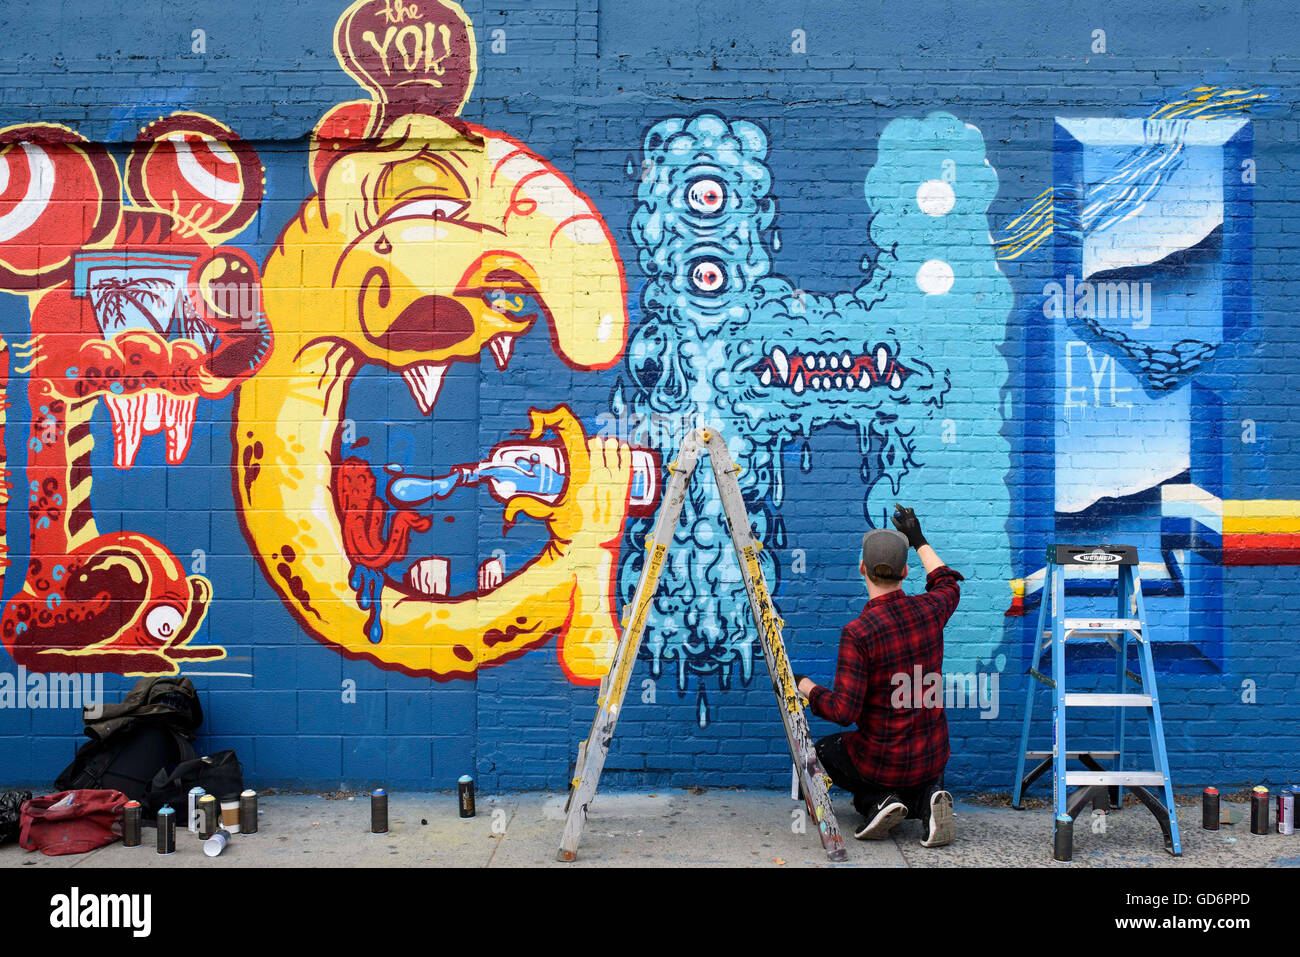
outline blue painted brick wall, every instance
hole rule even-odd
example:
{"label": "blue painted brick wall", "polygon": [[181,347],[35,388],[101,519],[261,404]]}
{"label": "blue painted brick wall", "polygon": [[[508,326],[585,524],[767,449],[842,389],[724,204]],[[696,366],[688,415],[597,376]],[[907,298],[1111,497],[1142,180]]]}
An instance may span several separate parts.
{"label": "blue painted brick wall", "polygon": [[[1268,94],[1248,111],[1256,175],[1248,205],[1231,213],[1250,216],[1249,298],[1231,305],[1240,328],[1202,379],[1219,414],[1191,421],[1196,461],[1217,465],[1219,499],[1300,501],[1300,376],[1289,284],[1300,253],[1296,51],[1300,24],[1285,2],[1026,3],[739,2],[637,4],[602,0],[466,3],[478,40],[478,77],[462,118],[515,137],[567,175],[605,217],[625,263],[632,333],[651,316],[632,229],[644,135],[659,120],[711,112],[764,129],[781,250],[770,249],[774,272],[818,295],[853,289],[863,282],[862,258],[877,256],[863,185],[889,123],[942,111],[978,128],[998,185],[986,215],[996,238],[1054,182],[1057,118],[1139,118],[1205,84]],[[201,748],[235,747],[251,780],[262,785],[448,787],[468,771],[487,789],[561,789],[593,713],[595,690],[566,680],[552,644],[462,680],[432,681],[349,659],[303,632],[255,564],[238,523],[231,474],[231,399],[203,403],[190,454],[179,467],[153,460],[115,475],[105,418],[96,419],[94,504],[99,531],[136,530],[155,536],[181,558],[202,547],[216,596],[199,640],[226,646],[225,676],[196,677],[207,716]],[[277,5],[189,0],[157,5],[9,1],[0,8],[0,125],[63,123],[121,156],[142,125],[178,110],[202,111],[228,125],[257,148],[268,177],[260,213],[235,242],[262,263],[309,191],[306,142],[322,113],[362,93],[334,61],[331,38],[342,0]],[[952,709],[950,785],[1006,790],[1013,772],[1034,616],[1002,618],[1008,578],[1033,573],[1046,543],[1080,526],[1053,513],[1058,340],[1042,312],[1042,285],[1052,277],[1052,243],[999,267],[1015,297],[990,348],[1006,359],[1003,408],[989,408],[987,434],[1005,439],[1010,515],[932,541],[948,561],[987,586],[951,625],[981,671],[999,673],[998,715]],[[1287,783],[1297,771],[1300,672],[1288,626],[1300,610],[1295,565],[1243,566],[1212,562],[1222,586],[1152,606],[1157,641],[1188,642],[1191,615],[1220,613],[1206,660],[1162,659],[1162,693],[1175,783],[1186,786]],[[761,656],[748,677],[676,679],[671,662],[657,678],[638,660],[604,781],[608,786],[786,785],[789,763]],[[865,599],[854,553],[864,520],[862,455],[853,429],[831,424],[802,443],[783,448],[785,542],[766,542],[782,571],[777,596],[795,669],[829,682],[841,627]],[[455,440],[484,449],[523,424],[527,408],[568,401],[593,432],[628,367],[584,375],[556,365],[540,339],[510,379],[467,381],[460,409],[438,408]],[[47,784],[71,756],[81,730],[75,710],[0,708],[0,783]],[[985,465],[957,443],[958,461],[920,495],[938,527],[962,524]],[[938,323],[921,337],[928,360],[953,370],[957,397],[979,371],[965,341]],[[5,443],[12,484],[22,490],[29,406],[22,377],[13,373]],[[483,494],[456,516],[475,544],[498,534],[499,506]],[[9,344],[25,339],[29,314],[25,298],[0,294],[0,329]],[[421,429],[413,408],[374,410],[375,426]],[[26,535],[27,513],[21,501],[8,507],[10,543]],[[5,599],[21,586],[22,566],[6,569]],[[105,691],[113,699],[132,682],[108,674]],[[1095,721],[1083,732],[1103,740],[1110,723]],[[1106,31],[1106,52],[1092,52],[1096,29]],[[1244,419],[1253,422],[1254,443],[1240,442]],[[204,31],[205,52],[193,53],[194,31]],[[17,666],[0,651],[0,672]]]}

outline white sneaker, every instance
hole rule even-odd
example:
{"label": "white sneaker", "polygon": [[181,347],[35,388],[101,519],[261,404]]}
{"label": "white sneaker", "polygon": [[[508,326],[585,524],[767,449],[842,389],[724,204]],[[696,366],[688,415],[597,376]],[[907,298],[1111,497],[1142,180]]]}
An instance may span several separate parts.
{"label": "white sneaker", "polygon": [[952,842],[955,835],[953,801],[951,794],[945,790],[937,790],[930,796],[927,819],[923,823],[923,837],[921,842],[924,847],[934,847],[946,845]]}

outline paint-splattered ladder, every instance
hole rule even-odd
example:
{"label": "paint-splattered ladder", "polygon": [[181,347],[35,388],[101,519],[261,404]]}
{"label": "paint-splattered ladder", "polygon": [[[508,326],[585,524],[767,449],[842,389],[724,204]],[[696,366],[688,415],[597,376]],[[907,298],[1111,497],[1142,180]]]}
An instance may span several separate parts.
{"label": "paint-splattered ladder", "polygon": [[701,428],[690,431],[670,469],[672,475],[647,546],[647,557],[609,671],[601,683],[597,700],[598,709],[587,739],[580,746],[566,809],[566,821],[558,857],[562,861],[574,861],[589,806],[593,800],[645,630],[650,607],[701,452],[707,451],[745,584],[791,753],[798,771],[805,800],[830,861],[845,861],[848,855],[828,796],[828,781],[820,765],[782,639],[782,622],[776,615],[758,559],[759,544],[754,539],[737,478],[738,468],[734,465],[722,435],[717,429]]}
{"label": "paint-splattered ladder", "polygon": [[[1021,809],[1023,791],[1047,771],[1052,771],[1055,815],[1054,858],[1065,862],[1072,858],[1073,820],[1089,802],[1105,810],[1122,808],[1122,789],[1126,787],[1155,815],[1164,835],[1166,848],[1176,856],[1182,852],[1142,595],[1137,549],[1131,546],[1084,547],[1057,545],[1049,548],[1033,654],[1029,664],[1025,711],[1012,804]],[[1118,609],[1116,618],[1065,618],[1065,568],[1070,567],[1116,567],[1118,574]],[[1066,642],[1087,637],[1101,637],[1116,651],[1115,693],[1082,693],[1066,691]],[[1068,711],[1080,708],[1115,708],[1114,743],[1112,750],[1066,750],[1066,719]],[[1148,722],[1153,770],[1124,771],[1125,715],[1128,708],[1142,708]],[[1051,751],[1027,751],[1036,684],[1048,686],[1053,694],[1053,747]],[[1052,674],[1050,678],[1037,670],[1041,655],[1049,646],[1052,652]],[[1130,637],[1136,645],[1140,675],[1128,667]],[[1078,760],[1086,771],[1066,770],[1069,760]],[[1026,776],[1026,759],[1039,761]],[[1128,682],[1137,683],[1139,693],[1128,692]],[[1152,789],[1163,788],[1163,804]],[[1110,770],[1100,764],[1102,760],[1114,761]]]}

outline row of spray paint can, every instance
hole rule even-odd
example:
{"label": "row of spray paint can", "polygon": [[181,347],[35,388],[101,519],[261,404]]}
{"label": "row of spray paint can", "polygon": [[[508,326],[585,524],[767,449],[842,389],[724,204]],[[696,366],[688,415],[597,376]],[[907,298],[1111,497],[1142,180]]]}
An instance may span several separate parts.
{"label": "row of spray paint can", "polygon": [[[258,795],[251,788],[219,799],[196,786],[188,793],[185,818],[187,830],[203,842],[204,854],[215,858],[227,847],[234,833],[254,834],[258,832]],[[157,853],[166,855],[176,852],[177,812],[169,805],[165,805],[156,813]],[[129,801],[123,809],[123,844],[130,848],[142,845],[142,807],[138,801]]]}
{"label": "row of spray paint can", "polygon": [[[388,794],[385,788],[378,788],[371,792],[371,833],[385,833],[389,830],[388,813]],[[470,775],[463,775],[459,778],[457,793],[459,814],[460,818],[473,818],[476,814],[474,780]]]}
{"label": "row of spray paint can", "polygon": [[[1251,795],[1250,828],[1252,834],[1264,835],[1275,831],[1280,834],[1291,835],[1296,834],[1296,814],[1300,804],[1300,784],[1294,784],[1279,790],[1275,802],[1270,802],[1270,790],[1264,786],[1254,786]],[[1203,793],[1203,829],[1218,830],[1220,822],[1220,796],[1217,788],[1209,787]]]}

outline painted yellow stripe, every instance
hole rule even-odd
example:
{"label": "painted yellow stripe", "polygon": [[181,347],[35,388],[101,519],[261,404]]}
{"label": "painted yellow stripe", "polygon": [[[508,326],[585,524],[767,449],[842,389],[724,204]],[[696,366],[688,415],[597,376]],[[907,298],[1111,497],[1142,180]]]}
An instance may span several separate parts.
{"label": "painted yellow stripe", "polygon": [[1223,505],[1223,534],[1300,533],[1300,500],[1224,500]]}

